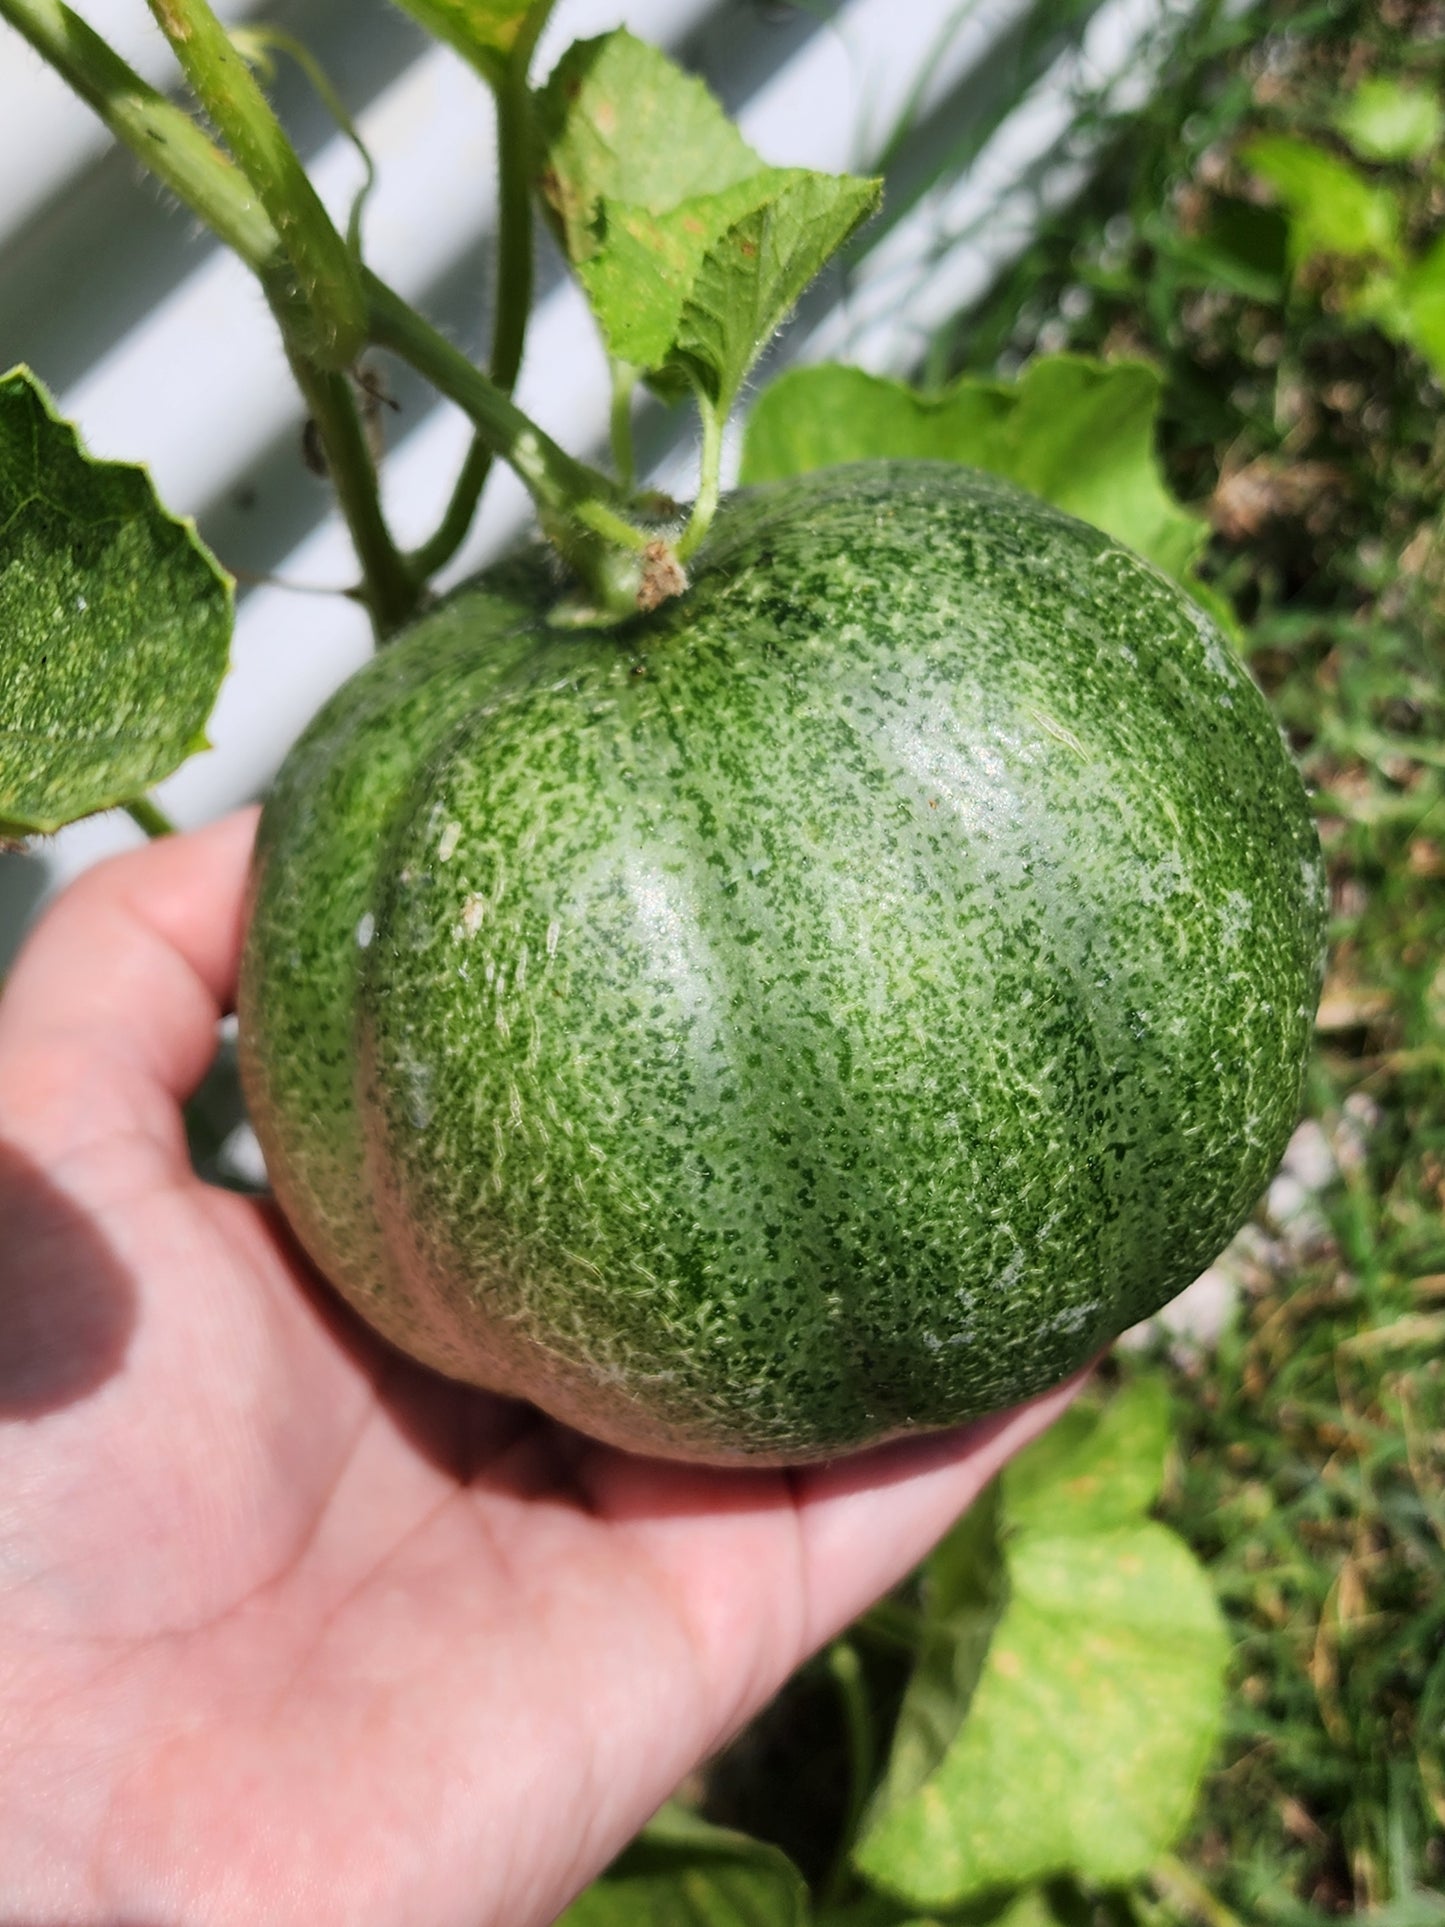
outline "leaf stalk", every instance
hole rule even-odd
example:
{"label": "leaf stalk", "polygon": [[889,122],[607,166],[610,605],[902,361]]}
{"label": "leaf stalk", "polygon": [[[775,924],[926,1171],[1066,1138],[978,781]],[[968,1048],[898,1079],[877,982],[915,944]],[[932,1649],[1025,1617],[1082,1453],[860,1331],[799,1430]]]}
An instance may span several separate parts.
{"label": "leaf stalk", "polygon": [[696,392],[702,435],[698,490],[688,521],[677,546],[678,558],[684,562],[694,554],[708,533],[716,513],[720,497],[721,466],[724,441],[725,411],[699,388]]}
{"label": "leaf stalk", "polygon": [[631,364],[612,358],[609,364],[611,395],[609,424],[612,459],[620,482],[629,492],[636,487],[636,459],[632,420],[632,401],[639,378],[639,371]]}
{"label": "leaf stalk", "polygon": [[155,840],[178,833],[178,827],[149,797],[139,797],[123,805],[125,811],[150,839]]}

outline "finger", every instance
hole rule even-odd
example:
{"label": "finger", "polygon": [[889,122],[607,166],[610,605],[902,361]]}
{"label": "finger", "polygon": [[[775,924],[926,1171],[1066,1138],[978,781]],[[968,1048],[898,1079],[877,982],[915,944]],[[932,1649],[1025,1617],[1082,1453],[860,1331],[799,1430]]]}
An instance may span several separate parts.
{"label": "finger", "polygon": [[232,1002],[241,942],[244,886],[258,812],[248,808],[193,834],[172,836],[96,866],[62,894],[41,920],[17,960],[0,1001],[0,1104],[65,1137],[85,1114],[108,1121],[117,1102],[144,1110],[162,1098],[171,1110],[194,1090],[215,1054],[217,1021]]}
{"label": "finger", "polygon": [[1016,1452],[1053,1422],[1086,1380],[1082,1375],[1025,1405],[954,1431],[865,1451],[830,1464],[779,1472],[706,1471],[593,1448],[574,1467],[600,1516],[626,1537],[664,1586],[687,1627],[704,1685],[702,1742],[710,1745],[765,1701],[797,1665],[910,1572]]}
{"label": "finger", "polygon": [[[603,1569],[590,1562],[596,1550],[574,1537],[553,1536],[567,1509],[554,1510],[543,1528],[558,1571],[545,1588],[550,1633],[545,1691],[534,1687],[516,1717],[517,1728],[565,1767],[553,1795],[567,1805],[565,1773],[581,1762],[585,1771],[572,1785],[572,1804],[589,1819],[570,1886],[611,1857],[689,1771],[715,1751],[772,1697],[797,1665],[915,1567],[1014,1453],[1051,1423],[1080,1387],[1080,1378],[1026,1405],[949,1434],[858,1454],[833,1465],[789,1472],[701,1471],[597,1448],[580,1450],[563,1466],[622,1559]],[[494,1625],[471,1642],[462,1634],[448,1644],[457,1706],[467,1706],[467,1667],[477,1666],[471,1703],[485,1696],[498,1716]],[[547,1894],[542,1902],[497,1905],[496,1919],[553,1920],[571,1890]],[[544,1817],[533,1837],[520,1825],[514,1838],[516,1865],[548,1867]],[[513,1451],[527,1454],[560,1442],[547,1430],[524,1435]],[[485,1477],[474,1488],[480,1504],[493,1504]]]}
{"label": "finger", "polygon": [[839,1631],[920,1561],[1012,1457],[1056,1419],[1087,1381],[1087,1372],[1027,1404],[937,1438],[914,1441],[794,1475],[806,1602],[803,1649],[809,1652]]}

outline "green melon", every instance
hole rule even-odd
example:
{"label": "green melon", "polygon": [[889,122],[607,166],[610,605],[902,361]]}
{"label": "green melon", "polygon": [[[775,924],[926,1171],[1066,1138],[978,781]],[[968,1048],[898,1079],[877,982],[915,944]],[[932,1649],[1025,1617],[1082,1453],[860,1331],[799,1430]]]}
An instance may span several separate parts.
{"label": "green melon", "polygon": [[320,1269],[394,1343],[445,1373],[521,1397],[591,1434],[633,1449],[716,1463],[807,1461],[971,1418],[1045,1390],[1190,1281],[1232,1236],[1270,1175],[1292,1130],[1320,978],[1324,896],[1318,844],[1300,782],[1263,700],[1212,624],[1173,584],[1104,535],[988,478],[946,463],[863,464],[743,493],[725,503],[687,596],[617,633],[564,634],[545,625],[556,588],[541,557],[510,562],[430,615],[338,692],[290,755],[262,819],[241,988],[242,1064],[252,1111],[279,1201]]}

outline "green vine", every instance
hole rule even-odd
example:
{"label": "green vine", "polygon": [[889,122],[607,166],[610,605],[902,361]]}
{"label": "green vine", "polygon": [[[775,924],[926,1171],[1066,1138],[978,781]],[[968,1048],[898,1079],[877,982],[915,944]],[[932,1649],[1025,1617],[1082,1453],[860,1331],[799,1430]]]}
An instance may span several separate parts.
{"label": "green vine", "polygon": [[[521,365],[532,304],[534,280],[534,243],[532,195],[536,140],[529,70],[536,45],[556,0],[535,0],[498,77],[489,66],[481,69],[493,83],[498,121],[499,190],[493,334],[489,367],[492,380],[505,395],[512,394]],[[469,531],[493,465],[496,449],[479,433],[473,439],[440,524],[432,537],[407,559],[413,575],[424,582],[450,561]]]}

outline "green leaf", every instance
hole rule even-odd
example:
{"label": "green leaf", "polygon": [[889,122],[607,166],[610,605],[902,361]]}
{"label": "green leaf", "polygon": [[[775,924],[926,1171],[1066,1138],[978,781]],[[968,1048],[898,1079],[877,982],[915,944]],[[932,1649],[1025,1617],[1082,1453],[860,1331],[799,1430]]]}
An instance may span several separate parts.
{"label": "green leaf", "polygon": [[1398,332],[1430,362],[1439,381],[1445,385],[1445,236],[1441,236],[1427,252],[1397,279]]}
{"label": "green leaf", "polygon": [[779,1849],[740,1833],[714,1827],[681,1807],[667,1807],[598,1881],[586,1890],[561,1917],[556,1927],[806,1927],[810,1917],[807,1887],[796,1868]]}
{"label": "green leaf", "polygon": [[399,0],[399,4],[433,36],[448,43],[490,79],[497,79],[531,7],[528,0],[450,0]]}
{"label": "green leaf", "polygon": [[30,371],[18,367],[0,378],[0,836],[50,832],[79,817],[135,799],[205,744],[203,730],[227,666],[232,611],[229,581],[187,523],[163,510],[143,469],[91,459]]}
{"label": "green leaf", "polygon": [[1156,1503],[1160,1493],[1172,1431],[1169,1392],[1162,1379],[1148,1374],[1129,1381],[1097,1412],[1076,1403],[1051,1429],[1007,1468],[1003,1476],[1007,1518],[1011,1529],[1041,1532],[1085,1532],[1108,1529],[1139,1519]]}
{"label": "green leaf", "polygon": [[1383,76],[1364,79],[1336,113],[1335,128],[1362,159],[1383,162],[1406,162],[1426,158],[1439,144],[1445,133],[1445,109],[1431,91]]}
{"label": "green leaf", "polygon": [[[912,1794],[939,1765],[965,1719],[988,1653],[989,1644],[1007,1598],[1007,1583],[1000,1540],[1000,1484],[994,1481],[935,1550],[924,1569],[922,1594],[927,1627],[895,1728],[884,1799],[893,1805]],[[864,1832],[881,1809],[879,1805],[864,1823]]]}
{"label": "green leaf", "polygon": [[1066,1874],[1112,1886],[1137,1878],[1178,1835],[1188,1820],[1220,1719],[1226,1637],[1209,1581],[1188,1548],[1171,1531],[1137,1516],[1157,1492],[1168,1434],[1161,1391],[1144,1380],[1095,1417],[1081,1412],[1023,1456],[1003,1481],[1004,1556],[1009,1591],[961,1724],[934,1773],[900,1797],[890,1771],[855,1858],[865,1878],[911,1906],[943,1909]]}
{"label": "green leaf", "polygon": [[715,194],[763,170],[764,165],[702,81],[686,74],[658,49],[622,29],[569,47],[537,98],[542,190],[569,260],[576,265],[597,251],[595,225],[604,200],[662,215],[688,201]]}
{"label": "green leaf", "polygon": [[831,176],[796,170],[769,171],[769,196],[747,216],[730,226],[705,254],[666,365],[684,370],[723,414],[730,407],[759,354],[823,264],[879,205],[880,183],[851,176]]}
{"label": "green leaf", "polygon": [[1069,513],[1098,526],[1198,592],[1189,573],[1208,536],[1204,522],[1180,509],[1163,482],[1154,447],[1161,381],[1153,369],[1139,362],[1104,363],[1063,354],[1034,361],[1016,383],[967,378],[935,396],[894,381],[837,365],[816,365],[787,373],[766,389],[748,419],[742,463],[743,482],[771,480],[842,462],[880,457],[925,457],[965,462],[1010,479]]}
{"label": "green leaf", "polygon": [[1314,257],[1331,256],[1395,263],[1401,256],[1401,213],[1398,198],[1388,187],[1374,183],[1353,166],[1305,140],[1282,136],[1261,137],[1243,147],[1242,160],[1275,189],[1290,218],[1290,259],[1295,267]]}
{"label": "green leaf", "polygon": [[577,270],[613,359],[643,371],[665,388],[695,387],[718,414],[725,414],[758,354],[828,257],[878,205],[877,182],[766,166],[748,146],[707,89],[654,49],[621,31],[572,47],[538,98],[543,151],[542,190],[569,258]]}

